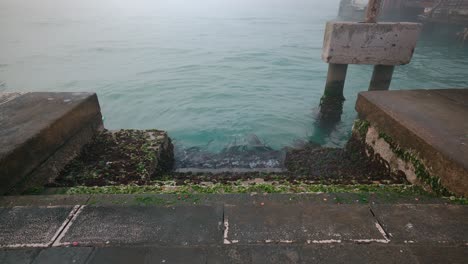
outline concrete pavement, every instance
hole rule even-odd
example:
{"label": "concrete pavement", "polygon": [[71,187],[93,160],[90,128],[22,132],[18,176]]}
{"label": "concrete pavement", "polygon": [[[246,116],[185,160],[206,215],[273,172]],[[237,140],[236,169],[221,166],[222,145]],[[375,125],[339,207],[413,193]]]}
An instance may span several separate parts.
{"label": "concrete pavement", "polygon": [[286,195],[208,195],[185,198],[179,196],[157,195],[133,196],[69,196],[68,200],[61,196],[46,196],[30,197],[29,206],[25,195],[21,198],[7,197],[0,200],[0,263],[465,263],[468,252],[468,207],[464,205],[445,204],[442,200],[425,201],[413,200],[412,204],[405,200],[380,201],[372,200],[365,203],[353,199],[359,197],[350,195],[348,200],[336,200],[334,194]]}

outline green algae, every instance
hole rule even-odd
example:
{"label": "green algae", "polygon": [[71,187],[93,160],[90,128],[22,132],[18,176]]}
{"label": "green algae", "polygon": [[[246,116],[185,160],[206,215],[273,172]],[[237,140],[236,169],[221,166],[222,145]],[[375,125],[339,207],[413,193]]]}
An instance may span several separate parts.
{"label": "green algae", "polygon": [[146,185],[142,186],[136,185],[125,185],[111,186],[93,187],[81,186],[68,188],[64,188],[62,194],[216,194],[239,193],[392,193],[406,195],[431,195],[418,186],[398,184],[392,185],[373,184],[339,185],[310,184],[303,182],[293,183],[270,183],[248,184],[241,184],[237,182],[231,183],[216,183],[208,185],[190,184],[176,186],[174,182],[162,182],[151,185]]}
{"label": "green algae", "polygon": [[393,152],[398,157],[404,161],[412,164],[414,168],[416,177],[422,182],[431,188],[433,192],[439,195],[446,196],[453,196],[453,194],[444,187],[441,183],[441,178],[430,174],[424,165],[415,153],[404,149],[397,145],[393,139],[388,135],[380,131],[379,137],[389,144],[390,148]]}
{"label": "green algae", "polygon": [[370,127],[370,123],[366,120],[356,119],[353,126],[355,131],[357,131],[361,139],[365,139],[366,136],[369,128]]}

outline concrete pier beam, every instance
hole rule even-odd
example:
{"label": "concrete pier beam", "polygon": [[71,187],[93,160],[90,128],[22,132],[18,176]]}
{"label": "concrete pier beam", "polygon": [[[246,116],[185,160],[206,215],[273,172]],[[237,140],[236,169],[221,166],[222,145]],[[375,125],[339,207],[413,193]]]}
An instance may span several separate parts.
{"label": "concrete pier beam", "polygon": [[328,22],[326,25],[322,57],[325,62],[339,64],[359,64],[382,65],[403,65],[409,63],[412,57],[422,26],[418,23],[366,23],[344,22]]}

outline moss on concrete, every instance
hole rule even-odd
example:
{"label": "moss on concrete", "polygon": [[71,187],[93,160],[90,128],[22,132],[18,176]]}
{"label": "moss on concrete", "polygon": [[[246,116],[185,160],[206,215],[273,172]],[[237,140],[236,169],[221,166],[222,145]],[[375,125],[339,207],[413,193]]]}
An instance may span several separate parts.
{"label": "moss on concrete", "polygon": [[117,184],[145,184],[161,174],[171,170],[173,165],[173,147],[167,133],[159,130],[152,129],[150,130],[133,130],[105,131],[96,136],[93,142],[84,147],[81,154],[67,165],[55,182],[49,183],[49,186],[57,186],[94,185],[101,186]]}
{"label": "moss on concrete", "polygon": [[382,132],[379,132],[379,137],[387,142],[392,150],[398,158],[413,165],[415,172],[415,174],[420,181],[428,186],[434,193],[445,196],[453,196],[453,194],[449,191],[441,184],[441,180],[440,178],[429,173],[424,165],[414,152],[409,151],[402,148],[388,135]]}
{"label": "moss on concrete", "polygon": [[354,130],[358,133],[361,138],[361,139],[365,139],[367,133],[370,126],[370,124],[369,122],[365,120],[358,119],[354,121],[353,130]]}
{"label": "moss on concrete", "polygon": [[189,184],[177,186],[174,182],[167,181],[163,182],[156,182],[151,185],[140,186],[136,185],[105,186],[99,187],[91,187],[81,186],[61,189],[56,193],[65,194],[216,194],[239,193],[390,193],[410,195],[431,195],[418,186],[400,184],[392,185],[371,184],[367,185],[338,185],[310,184],[303,182],[299,182],[294,184],[288,183],[278,183],[274,182],[251,184],[246,184],[245,182],[223,183],[219,183],[206,185],[196,184]]}

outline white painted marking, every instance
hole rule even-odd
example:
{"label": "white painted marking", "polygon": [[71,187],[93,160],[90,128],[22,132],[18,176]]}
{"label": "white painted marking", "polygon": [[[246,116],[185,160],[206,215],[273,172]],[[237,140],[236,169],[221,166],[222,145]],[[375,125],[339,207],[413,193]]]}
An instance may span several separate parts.
{"label": "white painted marking", "polygon": [[375,222],[375,225],[377,229],[381,234],[384,238],[385,241],[386,241],[388,242],[383,242],[383,243],[387,243],[391,241],[390,240],[384,230],[382,226],[377,222]]}
{"label": "white painted marking", "polygon": [[[0,248],[21,248],[25,247],[36,248],[43,248],[51,246],[53,242],[64,228],[70,220],[79,209],[80,205],[75,205],[72,209],[67,217],[63,222],[59,228],[57,230],[49,242],[43,243],[22,243],[18,244],[0,245]],[[54,208],[61,208],[64,206],[39,206],[34,208],[45,208],[49,209]],[[30,206],[14,206],[13,209],[18,208],[23,208],[32,207]]]}
{"label": "white painted marking", "polygon": [[227,217],[224,222],[224,244],[231,244],[231,241],[228,240],[229,224]]}
{"label": "white painted marking", "polygon": [[385,239],[352,239],[351,241],[359,243],[372,243],[370,242],[384,243],[386,244],[390,242],[389,240]]}
{"label": "white painted marking", "polygon": [[307,243],[309,244],[313,243],[311,244],[328,244],[335,243],[339,243],[343,242],[340,240],[330,239],[328,240],[307,240]]}
{"label": "white painted marking", "polygon": [[[54,235],[51,239],[48,244],[50,245],[54,243],[54,242],[70,221],[78,210],[79,210],[80,206],[81,205],[75,205],[72,209],[67,217],[63,222],[61,226],[59,227]],[[47,208],[54,208],[54,206],[47,206]]]}
{"label": "white painted marking", "polygon": [[34,243],[30,244],[24,243],[26,244],[17,244],[5,245],[1,245],[0,248],[35,248],[45,248],[49,246],[51,244],[47,243]]}
{"label": "white painted marking", "polygon": [[69,221],[66,221],[65,225],[62,231],[57,238],[51,241],[53,243],[52,246],[53,247],[70,245],[71,244],[70,242],[66,242],[62,243],[60,242],[63,238],[78,216],[85,207],[85,205],[78,205],[73,208],[77,210],[72,210],[72,211],[69,216],[70,217]]}

